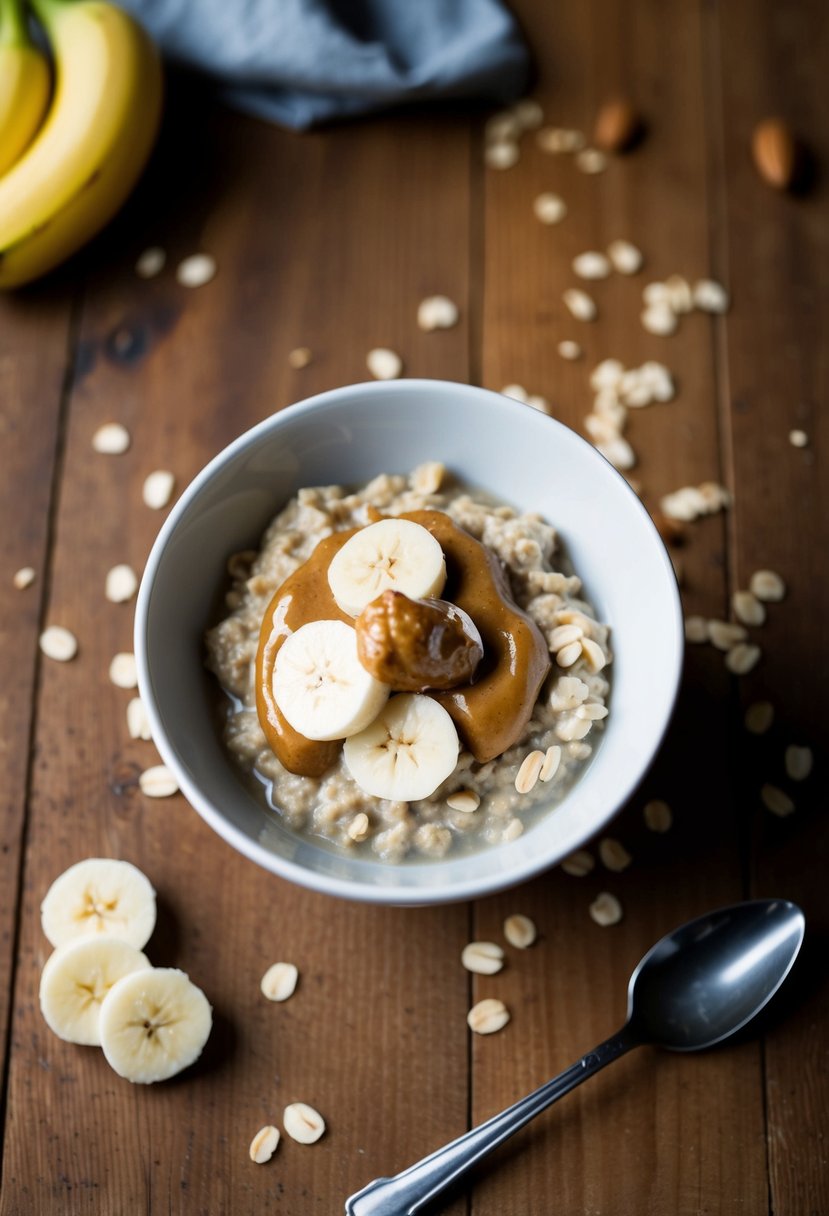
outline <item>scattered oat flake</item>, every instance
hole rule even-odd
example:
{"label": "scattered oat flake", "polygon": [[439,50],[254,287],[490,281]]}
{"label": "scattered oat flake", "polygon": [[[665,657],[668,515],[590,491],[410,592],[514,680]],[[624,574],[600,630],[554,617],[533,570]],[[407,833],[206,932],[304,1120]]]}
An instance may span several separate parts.
{"label": "scattered oat flake", "polygon": [[557,224],[563,220],[567,213],[567,206],[563,199],[557,194],[550,192],[546,192],[537,196],[533,203],[533,210],[536,217],[541,223],[548,225]]}
{"label": "scattered oat flake", "polygon": [[583,353],[581,346],[577,342],[570,340],[562,340],[558,345],[558,352],[561,357],[569,361],[574,361],[580,359]]}
{"label": "scattered oat flake", "polygon": [[267,999],[274,1002],[283,1002],[292,996],[296,988],[299,973],[297,967],[293,963],[277,962],[270,966],[262,978],[260,984],[260,990]]}
{"label": "scattered oat flake", "polygon": [[632,858],[627,849],[615,838],[606,837],[600,840],[598,847],[599,857],[603,865],[608,869],[615,872],[622,872],[631,864]]}
{"label": "scattered oat flake", "polygon": [[712,644],[718,649],[724,651],[729,651],[739,643],[746,641],[748,637],[747,630],[740,624],[713,619],[707,622],[708,636]]}
{"label": "scattered oat flake", "polygon": [[485,137],[488,143],[499,143],[516,139],[521,133],[521,125],[515,114],[509,110],[492,115],[485,124]]}
{"label": "scattered oat flake", "polygon": [[759,701],[748,706],[745,713],[744,722],[746,728],[751,734],[761,735],[767,732],[772,725],[774,718],[774,707],[769,701]]}
{"label": "scattered oat flake", "polygon": [[458,323],[459,313],[457,305],[449,298],[443,295],[437,295],[423,299],[417,310],[417,324],[424,331],[431,331],[451,328]]}
{"label": "scattered oat flake", "polygon": [[347,833],[350,839],[356,842],[360,842],[366,838],[368,834],[370,825],[368,815],[364,812],[358,812],[350,822],[347,829]]}
{"label": "scattered oat flake", "polygon": [[503,931],[507,943],[518,949],[527,949],[537,940],[537,929],[532,919],[522,914],[512,914],[504,920]]}
{"label": "scattered oat flake", "polygon": [[797,448],[805,448],[809,443],[809,437],[807,433],[800,429],[792,429],[789,433],[788,439],[790,444]]}
{"label": "scattered oat flake", "polygon": [[522,403],[526,404],[528,400],[528,393],[521,385],[515,384],[510,384],[501,389],[501,394]]}
{"label": "scattered oat flake", "polygon": [[466,970],[479,974],[494,975],[503,968],[504,950],[494,942],[470,942],[462,951],[461,960],[463,966]]}
{"label": "scattered oat flake", "polygon": [[673,822],[673,815],[669,804],[663,800],[655,799],[645,804],[643,811],[644,822],[649,830],[659,833],[664,833],[670,830]]}
{"label": "scattered oat flake", "polygon": [[737,590],[732,597],[732,605],[736,618],[747,626],[760,626],[766,621],[766,611],[761,601],[750,591]]}
{"label": "scattered oat flake", "polygon": [[572,263],[572,270],[578,277],[589,280],[600,280],[608,277],[611,270],[611,264],[608,258],[602,253],[590,250],[576,256]]}
{"label": "scattered oat flake", "polygon": [[403,365],[400,356],[395,352],[387,348],[375,348],[368,352],[366,360],[367,367],[375,379],[382,380],[397,379],[401,374]]}
{"label": "scattered oat flake", "polygon": [[206,284],[214,278],[217,272],[217,264],[214,258],[208,254],[198,253],[189,256],[180,262],[176,271],[176,278],[179,284],[191,288],[195,288]]}
{"label": "scattered oat flake", "polygon": [[795,809],[795,804],[789,795],[778,787],[767,783],[761,787],[760,797],[765,807],[774,814],[780,817],[785,817],[793,813]]}
{"label": "scattered oat flake", "polygon": [[760,646],[741,642],[728,651],[725,658],[725,665],[730,672],[737,675],[744,675],[751,671],[760,660],[762,652]]}
{"label": "scattered oat flake", "polygon": [[129,432],[121,423],[109,423],[100,427],[94,434],[92,440],[93,449],[99,453],[116,455],[125,453],[130,448],[131,438]]}
{"label": "scattered oat flake", "polygon": [[729,297],[724,287],[714,280],[704,279],[697,282],[693,288],[693,303],[700,310],[716,314],[725,313],[729,306]]}
{"label": "scattered oat flake", "polygon": [[288,359],[289,366],[296,370],[301,370],[308,366],[312,360],[312,353],[309,347],[298,347],[293,349],[289,352]]}
{"label": "scattered oat flake", "polygon": [[467,1024],[473,1032],[483,1035],[494,1033],[503,1028],[510,1021],[510,1013],[502,1001],[492,998],[488,998],[480,1001],[469,1010],[467,1017]]}
{"label": "scattered oat flake", "polygon": [[615,270],[619,273],[627,275],[634,275],[641,270],[644,260],[641,251],[629,241],[620,239],[614,241],[608,246],[607,254]]}
{"label": "scattered oat flake", "polygon": [[106,577],[105,586],[105,595],[110,602],[121,603],[129,601],[136,592],[138,585],[138,579],[134,571],[129,565],[119,564],[109,570]]}
{"label": "scattered oat flake", "polygon": [[39,640],[40,649],[45,656],[56,661],[64,662],[72,660],[76,656],[78,649],[78,642],[74,635],[66,628],[59,626],[49,626],[42,633]]}
{"label": "scattered oat flake", "polygon": [[156,470],[148,475],[143,484],[142,495],[144,503],[152,509],[161,510],[169,504],[175,484],[175,478],[173,473],[166,470]]}
{"label": "scattered oat flake", "polygon": [[692,290],[688,281],[681,275],[675,274],[668,277],[663,284],[666,294],[666,299],[673,312],[678,315],[689,313],[693,309],[694,303]]}
{"label": "scattered oat flake", "polygon": [[542,395],[527,395],[526,404],[540,412],[548,414],[551,412],[549,402]]}
{"label": "scattered oat flake", "polygon": [[547,127],[539,131],[536,138],[539,146],[543,151],[554,154],[577,152],[585,146],[585,136],[580,130],[552,127]]}
{"label": "scattered oat flake", "polygon": [[798,781],[806,780],[812,771],[814,757],[811,748],[805,746],[789,745],[785,752],[785,767],[787,775],[791,780]]}
{"label": "scattered oat flake", "polygon": [[288,1105],[283,1111],[283,1124],[285,1132],[295,1141],[302,1144],[311,1144],[319,1140],[325,1131],[326,1126],[323,1118],[315,1109],[304,1103],[299,1102]]}
{"label": "scattered oat flake", "polygon": [[590,295],[579,289],[574,288],[566,290],[563,294],[563,301],[573,317],[578,320],[593,321],[597,315],[597,308],[595,302]]}
{"label": "scattered oat flake", "polygon": [[622,919],[623,914],[622,905],[616,896],[608,892],[601,892],[589,906],[589,913],[594,922],[603,927],[614,925]]}
{"label": "scattered oat flake", "polygon": [[499,170],[505,170],[513,166],[518,162],[520,155],[518,144],[510,139],[491,143],[485,150],[484,158],[487,166]]}
{"label": "scattered oat flake", "polygon": [[131,690],[137,686],[137,667],[134,654],[130,652],[123,652],[115,655],[112,660],[109,667],[109,677],[111,682],[118,687]]}
{"label": "scattered oat flake", "polygon": [[539,750],[532,750],[523,760],[515,779],[515,789],[522,794],[531,791],[537,783],[545,758],[545,754]]}
{"label": "scattered oat flake", "polygon": [[13,584],[16,589],[21,590],[26,589],[34,582],[36,575],[34,568],[28,566],[20,569],[13,575]]}
{"label": "scattered oat flake", "polygon": [[156,798],[169,797],[176,793],[179,788],[177,780],[171,771],[164,765],[160,764],[149,768],[142,772],[139,778],[139,785],[141,790],[146,796]]}
{"label": "scattered oat flake", "polygon": [[654,335],[667,336],[673,334],[677,328],[677,317],[669,303],[655,303],[648,306],[641,314],[641,322],[645,330]]}
{"label": "scattered oat flake", "polygon": [[708,622],[704,617],[697,615],[693,615],[685,618],[685,638],[687,643],[694,644],[698,644],[707,642],[709,637],[708,630]]}
{"label": "scattered oat flake", "polygon": [[266,1125],[259,1130],[251,1142],[249,1152],[251,1160],[258,1164],[262,1164],[270,1160],[277,1148],[280,1137],[278,1129],[272,1125]]}
{"label": "scattered oat flake", "polygon": [[780,575],[770,570],[759,570],[752,575],[750,581],[750,590],[757,599],[766,602],[780,602],[786,594],[786,585]]}
{"label": "scattered oat flake", "polygon": [[150,723],[143,700],[138,695],[129,700],[126,711],[127,725],[129,736],[134,739],[151,740],[151,728]]}
{"label": "scattered oat flake", "polygon": [[595,868],[595,861],[592,855],[586,850],[577,850],[564,859],[561,863],[561,869],[569,875],[577,877],[583,877],[589,874]]}
{"label": "scattered oat flake", "polygon": [[477,810],[480,805],[481,800],[479,795],[474,791],[466,789],[455,792],[446,799],[446,803],[449,808],[464,813],[472,813]]}
{"label": "scattered oat flake", "polygon": [[601,173],[607,168],[608,162],[608,158],[606,154],[598,149],[590,148],[585,148],[578,152],[575,158],[575,162],[579,170],[586,174],[592,175]]}
{"label": "scattered oat flake", "polygon": [[139,277],[147,279],[157,276],[163,269],[166,263],[166,251],[162,248],[155,245],[144,250],[139,256],[135,264],[135,272]]}

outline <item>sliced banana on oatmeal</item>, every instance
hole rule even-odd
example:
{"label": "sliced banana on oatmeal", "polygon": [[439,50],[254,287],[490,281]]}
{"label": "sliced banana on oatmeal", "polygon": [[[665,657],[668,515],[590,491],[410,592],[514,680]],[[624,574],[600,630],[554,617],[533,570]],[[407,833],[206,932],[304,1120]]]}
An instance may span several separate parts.
{"label": "sliced banana on oatmeal", "polygon": [[46,962],[41,975],[39,994],[41,1011],[51,1030],[64,1041],[85,1045],[101,1045],[99,1021],[102,1003],[114,984],[128,974],[150,968],[150,962],[140,950],[119,938],[95,936],[77,939],[57,948]]}
{"label": "sliced banana on oatmeal", "polygon": [[286,638],[277,653],[273,675],[273,694],[277,705],[289,724],[307,739],[322,741],[342,739],[362,731],[380,712],[389,696],[389,686],[377,680],[360,663],[357,651],[357,636],[354,628],[342,621],[323,620],[307,623]]}
{"label": "sliced banana on oatmeal", "polygon": [[432,698],[419,694],[401,694],[392,697],[373,722],[363,731],[348,738],[343,746],[345,763],[353,778],[363,791],[375,797],[396,801],[415,801],[430,796],[455,769],[460,749],[458,734],[449,713]]}
{"label": "sliced banana on oatmeal", "polygon": [[151,1083],[169,1078],[195,1062],[201,1053],[212,1028],[212,1010],[204,994],[183,971],[171,968],[157,968],[131,973],[114,984],[102,1003],[99,1022],[101,1045],[108,1064],[122,1077],[135,1083]]}
{"label": "sliced banana on oatmeal", "polygon": [[399,591],[414,599],[440,596],[446,577],[444,555],[440,544],[426,528],[410,520],[393,518],[381,520],[358,531],[346,542],[331,561],[328,572],[328,582],[336,603],[343,612],[354,617],[387,589]]}
{"label": "sliced banana on oatmeal", "polygon": [[147,943],[154,929],[156,918],[156,899],[154,889],[144,874],[130,863],[116,859],[88,858],[70,867],[53,882],[41,905],[42,930],[55,948],[77,938],[101,935],[116,937],[140,949]]}

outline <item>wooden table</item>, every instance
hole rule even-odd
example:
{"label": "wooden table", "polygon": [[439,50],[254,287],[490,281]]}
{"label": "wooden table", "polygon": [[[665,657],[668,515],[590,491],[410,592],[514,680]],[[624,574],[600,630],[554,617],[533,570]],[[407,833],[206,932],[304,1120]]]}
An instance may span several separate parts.
{"label": "wooden table", "polygon": [[[682,4],[522,0],[516,7],[539,59],[538,95],[548,123],[589,129],[600,101],[619,90],[635,97],[649,123],[642,146],[593,177],[524,138],[520,163],[504,173],[482,167],[482,116],[434,109],[298,136],[220,110],[188,82],[173,82],[162,146],[130,207],[99,242],[53,279],[0,302],[0,409],[3,462],[0,603],[5,693],[0,706],[4,880],[0,886],[0,982],[7,993],[2,1216],[61,1213],[302,1216],[342,1211],[343,1199],[374,1176],[395,1172],[548,1078],[618,1026],[629,970],[655,938],[695,913],[755,894],[798,899],[809,917],[809,949],[779,1011],[759,1035],[698,1057],[635,1052],[524,1130],[444,1209],[459,1216],[732,1214],[794,1216],[829,1213],[825,751],[829,643],[829,482],[818,477],[827,449],[827,211],[826,30],[813,3]],[[628,871],[575,878],[558,869],[517,890],[470,905],[403,911],[344,904],[287,885],[234,854],[182,800],[145,800],[136,782],[155,750],[126,733],[126,694],[107,680],[110,657],[131,647],[132,609],[104,599],[104,573],[118,561],[140,568],[162,518],[141,503],[141,482],[153,468],[173,469],[180,489],[227,441],[274,410],[317,391],[366,378],[365,352],[379,345],[400,351],[407,374],[524,387],[549,398],[555,415],[579,430],[590,403],[588,372],[603,357],[665,361],[680,386],[676,401],[633,414],[627,433],[640,457],[635,475],[648,508],[676,487],[722,479],[735,495],[731,511],[687,526],[680,559],[686,612],[720,618],[757,567],[779,570],[790,590],[757,631],[763,661],[738,681],[712,646],[690,647],[679,713],[654,768],[611,829],[634,856]],[[175,1082],[143,1088],[119,1080],[96,1050],[67,1046],[49,1033],[37,1009],[38,976],[49,951],[37,915],[46,887],[68,864],[91,854],[134,860],[159,890],[161,921],[148,950],[154,962],[186,968],[215,1005],[215,1028],[202,1062]],[[778,195],[759,182],[746,149],[753,123],[781,112],[808,142],[823,172],[807,195]],[[727,317],[692,314],[666,339],[641,328],[641,285],[672,273],[723,280],[734,301]],[[645,272],[596,284],[599,320],[576,323],[561,304],[573,256],[623,235],[644,249]],[[472,977],[458,961],[467,940],[500,940],[503,917],[518,910],[535,918],[541,938],[495,978]],[[322,1111],[329,1131],[313,1148],[284,1140],[267,1166],[248,1160],[250,1138],[297,1099]],[[277,957],[296,961],[302,981],[290,1002],[273,1006],[259,995],[260,975]],[[513,1013],[503,1033],[471,1039],[464,1020],[472,1001],[500,995]],[[414,323],[418,301],[440,291],[461,305],[459,327],[426,335]],[[77,660],[59,665],[40,656],[36,639],[47,622],[70,626],[81,642]],[[176,285],[174,264],[198,249],[217,257],[217,279],[196,291]],[[130,452],[109,458],[91,451],[92,432],[113,419],[131,431]],[[796,785],[782,771],[788,743],[816,748],[814,775]],[[549,188],[567,199],[567,220],[547,228],[533,217],[532,200]],[[775,724],[763,738],[745,732],[743,708],[760,698],[774,702]],[[600,929],[587,907],[601,889],[622,899],[623,922]],[[168,268],[152,282],[135,277],[136,255],[156,242],[168,250]],[[797,808],[787,819],[769,814],[758,795],[765,781],[790,790]],[[663,836],[646,830],[642,806],[654,797],[672,805],[675,827]],[[564,362],[556,344],[571,337],[585,347],[581,361]],[[30,564],[38,577],[26,592],[12,588],[12,572]],[[307,344],[311,365],[293,371],[288,352]],[[808,433],[808,447],[788,443],[792,427]]]}

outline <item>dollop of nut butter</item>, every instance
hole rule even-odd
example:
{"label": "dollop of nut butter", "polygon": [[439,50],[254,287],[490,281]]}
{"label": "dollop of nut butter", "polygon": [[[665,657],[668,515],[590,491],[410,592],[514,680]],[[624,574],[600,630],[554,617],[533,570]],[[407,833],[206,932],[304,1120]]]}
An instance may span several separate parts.
{"label": "dollop of nut butter", "polygon": [[515,604],[510,595],[505,575],[497,556],[440,511],[420,510],[402,516],[426,527],[443,546],[448,577],[442,595],[472,616],[483,640],[484,655],[471,686],[430,694],[451,714],[464,744],[482,764],[502,754],[522,736],[551,663],[545,639],[532,619]]}
{"label": "dollop of nut butter", "polygon": [[401,592],[389,588],[361,611],[355,622],[358,656],[361,663],[376,679],[399,691],[423,692],[430,689],[444,690],[470,683],[483,654],[483,645],[479,631],[468,614],[454,604],[438,599],[413,599]]}
{"label": "dollop of nut butter", "polygon": [[[551,665],[546,644],[536,624],[513,601],[498,557],[440,511],[418,510],[401,516],[427,528],[442,546],[446,561],[445,601],[413,600],[390,590],[366,608],[357,624],[371,662],[389,665],[388,675],[367,666],[373,675],[400,691],[424,691],[424,672],[426,693],[443,705],[453,719],[465,746],[481,764],[501,755],[521,737]],[[269,604],[262,623],[256,665],[256,699],[258,718],[272,750],[285,768],[296,774],[319,778],[335,763],[342,743],[307,740],[288,724],[275,702],[272,689],[274,665],[280,646],[288,635],[311,621],[330,619],[355,622],[338,608],[328,585],[327,570],[333,557],[358,528],[336,532],[320,541],[310,558],[283,583]],[[436,678],[451,678],[452,684],[435,684]],[[465,619],[471,623],[477,637],[466,628]]]}

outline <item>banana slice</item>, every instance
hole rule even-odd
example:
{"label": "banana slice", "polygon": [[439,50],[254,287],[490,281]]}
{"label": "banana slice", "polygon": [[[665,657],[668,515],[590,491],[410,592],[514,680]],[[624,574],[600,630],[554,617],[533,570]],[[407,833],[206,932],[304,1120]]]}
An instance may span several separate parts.
{"label": "banana slice", "polygon": [[285,639],[277,654],[273,674],[273,693],[277,706],[292,727],[308,739],[321,741],[342,739],[363,730],[377,715],[389,696],[389,686],[375,679],[358,660],[356,630],[343,621],[323,620],[305,624]]}
{"label": "banana slice", "polygon": [[212,1027],[212,1010],[203,992],[179,969],[157,968],[126,975],[111,988],[101,1007],[100,1024],[101,1045],[107,1061],[120,1076],[137,1083],[150,1083],[169,1078],[194,1063],[201,1053]]}
{"label": "banana slice", "polygon": [[116,937],[140,949],[147,943],[154,929],[156,918],[156,901],[154,889],[143,873],[130,863],[114,859],[90,858],[73,865],[55,880],[46,895],[41,906],[42,929],[53,946],[57,947],[76,938],[97,935]]}
{"label": "banana slice", "polygon": [[328,572],[328,582],[336,603],[344,613],[355,617],[371,602],[389,588],[402,592],[412,599],[438,597],[445,583],[446,571],[443,552],[439,543],[427,529],[412,521],[400,519],[385,519],[359,530],[347,541],[331,561]]}
{"label": "banana slice", "polygon": [[397,801],[413,801],[429,797],[453,771],[457,763],[460,748],[458,735],[449,713],[432,698],[418,694],[401,694],[391,698],[376,719],[363,731],[346,739],[344,746],[345,763],[356,783],[367,793],[376,797]]}
{"label": "banana slice", "polygon": [[103,1000],[116,982],[132,972],[149,969],[151,964],[143,953],[123,940],[107,937],[94,937],[71,941],[55,950],[42,970],[39,994],[41,1011],[48,1025],[58,1037],[69,1042],[87,1045],[101,1045],[99,1019]]}

